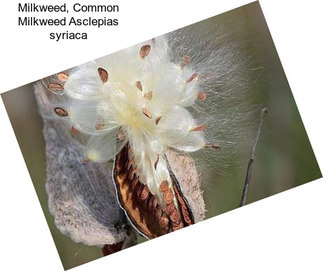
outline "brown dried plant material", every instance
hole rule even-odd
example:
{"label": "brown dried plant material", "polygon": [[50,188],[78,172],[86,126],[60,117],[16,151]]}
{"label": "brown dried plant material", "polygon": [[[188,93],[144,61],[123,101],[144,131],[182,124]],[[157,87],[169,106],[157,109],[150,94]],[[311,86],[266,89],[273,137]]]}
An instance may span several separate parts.
{"label": "brown dried plant material", "polygon": [[151,47],[150,45],[143,45],[140,49],[140,56],[141,58],[145,58],[149,54]]}
{"label": "brown dried plant material", "polygon": [[64,90],[64,89],[63,85],[62,85],[58,83],[49,83],[48,85],[48,89],[50,89],[52,91],[56,92],[60,92]]}
{"label": "brown dried plant material", "polygon": [[103,83],[109,82],[108,81],[108,73],[105,69],[100,67],[99,69],[98,67],[98,72],[101,79]]}

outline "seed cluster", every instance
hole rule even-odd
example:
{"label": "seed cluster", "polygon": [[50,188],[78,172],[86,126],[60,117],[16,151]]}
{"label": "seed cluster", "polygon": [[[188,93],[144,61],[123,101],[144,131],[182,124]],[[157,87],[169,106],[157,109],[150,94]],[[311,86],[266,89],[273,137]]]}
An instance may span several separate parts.
{"label": "seed cluster", "polygon": [[[180,151],[189,152],[198,150],[206,146],[202,131],[206,131],[206,125],[197,125],[191,113],[185,108],[192,106],[196,100],[202,101],[206,100],[206,93],[197,90],[199,75],[188,67],[190,56],[185,56],[180,64],[172,63],[168,56],[163,56],[167,50],[156,39],[133,50],[124,53],[131,58],[121,56],[122,61],[113,57],[87,64],[83,67],[79,67],[70,73],[62,72],[56,75],[56,80],[47,84],[48,89],[59,96],[68,98],[66,103],[57,103],[54,112],[61,117],[66,117],[70,120],[72,133],[76,135],[83,133],[90,136],[86,148],[86,155],[84,163],[92,162],[104,162],[116,156],[114,170],[114,178],[118,192],[119,201],[132,222],[145,236],[152,238],[194,223],[189,206],[174,178],[170,173],[165,161],[165,153],[170,147]],[[157,48],[161,49],[161,55],[158,54]],[[123,147],[119,153],[119,146]]]}
{"label": "seed cluster", "polygon": [[[189,208],[185,201],[183,195],[179,192],[177,187],[171,187],[166,180],[161,183],[159,189],[162,195],[163,205],[160,202],[159,198],[151,193],[147,185],[140,182],[140,176],[137,175],[137,167],[132,159],[133,155],[130,145],[128,143],[118,155],[115,162],[114,179],[117,184],[119,197],[123,206],[132,222],[142,234],[150,238],[154,238],[169,232],[182,228],[186,225],[191,225],[193,220],[187,208]],[[180,206],[177,209],[176,205]]]}

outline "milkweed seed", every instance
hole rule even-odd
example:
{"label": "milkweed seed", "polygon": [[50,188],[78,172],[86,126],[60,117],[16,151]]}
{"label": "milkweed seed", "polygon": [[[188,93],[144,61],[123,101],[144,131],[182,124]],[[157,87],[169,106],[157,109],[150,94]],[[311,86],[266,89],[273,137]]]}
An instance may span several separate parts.
{"label": "milkweed seed", "polygon": [[55,92],[59,92],[63,90],[64,89],[62,85],[58,83],[49,83],[48,85],[48,89]]}
{"label": "milkweed seed", "polygon": [[136,86],[141,92],[143,89],[141,81],[136,81]]}
{"label": "milkweed seed", "polygon": [[167,180],[164,180],[160,185],[159,189],[161,193],[162,192],[163,193],[167,191],[169,186]]}
{"label": "milkweed seed", "polygon": [[78,134],[81,132],[73,126],[71,129],[72,133],[74,134]]}
{"label": "milkweed seed", "polygon": [[171,215],[170,213],[170,217],[172,221],[179,221],[179,215],[177,211],[174,211]]}
{"label": "milkweed seed", "polygon": [[171,189],[168,189],[166,193],[163,194],[163,197],[166,204],[171,204],[173,201],[173,193]]}
{"label": "milkweed seed", "polygon": [[206,94],[203,92],[199,92],[198,95],[198,99],[201,101],[205,101],[206,99]]}
{"label": "milkweed seed", "polygon": [[129,173],[128,177],[130,180],[134,179],[135,174],[137,170],[137,167],[135,166],[131,168]]}
{"label": "milkweed seed", "polygon": [[154,210],[157,206],[158,204],[158,198],[155,196],[154,195],[152,206]]}
{"label": "milkweed seed", "polygon": [[165,209],[166,213],[170,215],[171,214],[176,210],[175,206],[172,202],[171,204],[167,204]]}
{"label": "milkweed seed", "polygon": [[159,154],[157,154],[157,158],[154,164],[154,166],[155,170],[156,170],[159,160]]}
{"label": "milkweed seed", "polygon": [[141,58],[145,58],[149,54],[151,47],[150,45],[145,45],[141,47],[140,50],[140,56]]}
{"label": "milkweed seed", "polygon": [[57,115],[61,117],[65,117],[69,115],[68,114],[67,110],[64,109],[60,107],[56,107],[54,110],[54,111]]}
{"label": "milkweed seed", "polygon": [[160,120],[161,120],[161,116],[157,117],[155,121],[155,122],[157,126]]}
{"label": "milkweed seed", "polygon": [[162,228],[164,228],[168,226],[169,220],[167,217],[163,216],[159,219],[159,223]]}
{"label": "milkweed seed", "polygon": [[138,199],[142,198],[141,197],[141,194],[144,187],[145,186],[141,183],[139,183],[138,187],[137,185],[137,189],[136,194]]}
{"label": "milkweed seed", "polygon": [[136,187],[139,182],[138,178],[134,178],[136,179],[132,180],[131,186],[132,190],[135,190]]}
{"label": "milkweed seed", "polygon": [[96,124],[95,127],[96,130],[102,130],[104,128],[105,124],[104,119],[103,118],[99,118],[99,119]]}
{"label": "milkweed seed", "polygon": [[180,66],[182,70],[190,61],[190,56],[186,55],[186,57],[185,55]]}
{"label": "milkweed seed", "polygon": [[219,145],[215,144],[206,144],[205,147],[208,148],[216,150],[220,150],[221,148]]}
{"label": "milkweed seed", "polygon": [[104,69],[100,67],[99,69],[98,67],[98,72],[101,79],[103,83],[106,83],[108,80],[108,72]]}
{"label": "milkweed seed", "polygon": [[153,99],[152,98],[152,94],[153,95],[152,91],[150,91],[144,94],[144,98],[145,98],[149,100]]}
{"label": "milkweed seed", "polygon": [[158,205],[155,210],[154,213],[155,216],[158,220],[162,215],[162,210],[160,206]]}
{"label": "milkweed seed", "polygon": [[190,130],[191,132],[196,131],[205,131],[206,129],[206,125],[202,125],[198,126],[194,128],[193,128]]}
{"label": "milkweed seed", "polygon": [[67,81],[69,76],[68,75],[68,74],[64,72],[61,72],[57,74],[58,79],[63,82],[66,82]]}
{"label": "milkweed seed", "polygon": [[127,166],[127,167],[128,172],[133,165],[133,160],[129,160]]}
{"label": "milkweed seed", "polygon": [[147,108],[143,107],[142,110],[143,113],[146,117],[151,118],[152,118],[152,116],[150,112],[149,112]]}
{"label": "milkweed seed", "polygon": [[154,196],[151,196],[148,200],[148,209],[151,210],[153,209]]}
{"label": "milkweed seed", "polygon": [[197,73],[193,73],[186,81],[186,83],[188,83],[192,81],[196,78],[197,78],[198,74]]}
{"label": "milkweed seed", "polygon": [[148,186],[147,188],[146,184],[141,192],[140,199],[144,201],[145,200],[148,198],[150,192]]}

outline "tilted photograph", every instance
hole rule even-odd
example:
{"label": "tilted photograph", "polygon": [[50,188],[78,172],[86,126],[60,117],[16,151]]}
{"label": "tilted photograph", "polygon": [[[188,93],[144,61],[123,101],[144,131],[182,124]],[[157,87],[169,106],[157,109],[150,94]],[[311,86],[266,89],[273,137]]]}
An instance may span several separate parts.
{"label": "tilted photograph", "polygon": [[322,176],[258,1],[244,6],[129,47],[49,76],[1,95],[63,265],[67,269],[122,250],[169,233],[176,239],[176,231],[220,214],[317,179]]}

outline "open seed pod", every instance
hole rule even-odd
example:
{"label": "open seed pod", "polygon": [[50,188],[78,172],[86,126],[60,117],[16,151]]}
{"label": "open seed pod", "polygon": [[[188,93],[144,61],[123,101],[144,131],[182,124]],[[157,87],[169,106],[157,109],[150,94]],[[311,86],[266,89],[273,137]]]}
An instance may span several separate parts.
{"label": "open seed pod", "polygon": [[129,219],[134,226],[140,233],[148,238],[154,238],[200,221],[204,218],[205,210],[198,176],[193,159],[189,154],[181,153],[170,149],[166,154],[171,181],[171,185],[168,184],[167,180],[163,181],[159,187],[159,189],[163,196],[161,200],[149,190],[148,186],[142,183],[136,169],[137,167],[132,159],[131,147],[128,143],[120,152],[115,159],[113,174],[120,204],[125,211]]}
{"label": "open seed pod", "polygon": [[111,172],[104,165],[97,163],[92,163],[82,164],[82,156],[84,148],[79,142],[72,137],[68,128],[64,122],[58,120],[53,112],[52,105],[48,103],[48,95],[52,95],[39,82],[35,87],[35,93],[39,107],[44,123],[43,131],[46,144],[47,170],[47,177],[46,190],[48,197],[49,210],[54,217],[56,226],[62,233],[71,237],[75,242],[79,242],[88,245],[105,246],[104,254],[106,254],[112,251],[114,246],[119,246],[121,249],[135,244],[136,238],[134,232],[129,225],[125,216],[118,204],[111,177]]}
{"label": "open seed pod", "polygon": [[[133,232],[128,228],[129,222],[142,235],[148,238],[154,238],[200,221],[204,218],[204,203],[194,162],[189,153],[205,148],[207,144],[204,133],[206,125],[200,123],[189,110],[199,99],[198,74],[188,66],[188,61],[175,63],[169,58],[167,41],[163,36],[130,48],[43,79],[36,89],[40,112],[44,120],[44,132],[46,145],[48,179],[47,188],[50,209],[55,218],[56,225],[62,232],[71,236],[73,240],[90,245],[116,244],[104,249],[104,253],[124,248],[118,244],[133,239]],[[109,161],[114,161],[113,168],[109,168]]]}
{"label": "open seed pod", "polygon": [[[115,188],[113,184],[111,170],[106,163],[83,162],[84,147],[81,143],[84,138],[74,139],[79,135],[79,131],[58,117],[56,104],[52,102],[54,93],[41,83],[37,83],[35,89],[39,110],[44,122],[44,135],[46,143],[47,167],[48,180],[46,186],[49,202],[49,208],[54,217],[57,228],[63,233],[71,237],[75,242],[79,242],[89,245],[104,245],[103,254],[109,254],[134,244],[136,239],[126,217],[139,233],[148,238],[153,238],[197,222],[203,220],[205,211],[198,175],[193,160],[189,154],[169,149],[166,154],[166,158],[172,182],[170,187],[161,184],[160,190],[167,188],[164,192],[167,203],[163,204],[149,191],[148,187],[140,182],[140,178],[136,173],[134,164],[129,161],[130,145],[128,144],[119,152],[114,161],[113,177]],[[46,78],[46,82],[50,85],[53,77],[56,83],[58,76]],[[64,86],[64,82],[58,82],[59,85]],[[175,195],[168,199],[167,195]]]}

